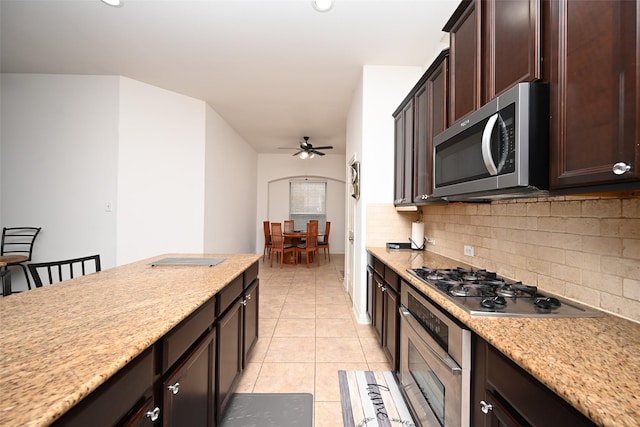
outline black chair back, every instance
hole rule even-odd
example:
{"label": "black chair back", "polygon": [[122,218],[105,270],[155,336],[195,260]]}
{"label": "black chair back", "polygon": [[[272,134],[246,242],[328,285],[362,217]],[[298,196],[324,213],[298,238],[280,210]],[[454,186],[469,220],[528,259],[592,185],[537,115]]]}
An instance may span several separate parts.
{"label": "black chair back", "polygon": [[90,256],[66,260],[28,264],[29,269],[34,280],[36,288],[81,276],[101,271],[100,254]]}

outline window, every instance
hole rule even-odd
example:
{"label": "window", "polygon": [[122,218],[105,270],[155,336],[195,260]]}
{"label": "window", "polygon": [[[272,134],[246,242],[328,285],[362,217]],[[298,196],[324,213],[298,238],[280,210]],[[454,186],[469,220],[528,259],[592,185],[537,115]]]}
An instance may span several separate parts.
{"label": "window", "polygon": [[294,229],[299,230],[306,230],[306,225],[309,220],[318,220],[318,224],[319,230],[323,230],[326,222],[326,193],[327,185],[326,181],[294,180],[290,180],[289,218],[294,220]]}

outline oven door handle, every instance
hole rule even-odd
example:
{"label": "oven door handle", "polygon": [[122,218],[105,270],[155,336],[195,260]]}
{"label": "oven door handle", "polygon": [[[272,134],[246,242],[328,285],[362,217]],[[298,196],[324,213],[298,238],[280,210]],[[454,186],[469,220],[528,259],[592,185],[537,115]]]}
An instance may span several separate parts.
{"label": "oven door handle", "polygon": [[420,337],[420,333],[417,328],[423,329],[418,323],[413,316],[408,310],[401,306],[399,309],[400,314],[405,321],[408,327],[413,331],[416,338],[420,340],[423,346],[429,350],[436,359],[444,365],[450,370],[452,375],[462,375],[462,370],[454,360],[450,357],[443,358],[427,343]]}

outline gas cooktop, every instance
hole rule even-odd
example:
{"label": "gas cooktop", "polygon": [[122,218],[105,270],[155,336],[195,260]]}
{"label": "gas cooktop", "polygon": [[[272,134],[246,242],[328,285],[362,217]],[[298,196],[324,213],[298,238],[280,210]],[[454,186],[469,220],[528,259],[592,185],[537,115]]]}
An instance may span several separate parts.
{"label": "gas cooktop", "polygon": [[583,307],[578,304],[539,292],[537,287],[507,280],[490,271],[458,268],[450,269],[431,269],[427,267],[406,270],[411,274],[431,287],[439,291],[460,307],[472,315],[483,316],[540,317],[597,317],[602,314]]}

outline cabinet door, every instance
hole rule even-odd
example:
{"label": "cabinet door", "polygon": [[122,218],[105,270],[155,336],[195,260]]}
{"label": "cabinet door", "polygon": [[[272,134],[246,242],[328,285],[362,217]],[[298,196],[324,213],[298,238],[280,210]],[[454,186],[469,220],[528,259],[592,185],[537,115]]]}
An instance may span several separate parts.
{"label": "cabinet door", "polygon": [[244,292],[244,325],[243,348],[243,369],[246,368],[248,361],[248,356],[258,339],[259,302],[259,279],[256,279],[250,287]]}
{"label": "cabinet door", "polygon": [[480,337],[474,336],[473,344],[472,381],[473,386],[472,405],[473,425],[480,427],[511,426],[538,426],[542,427],[551,426],[593,427],[596,425],[560,397]]}
{"label": "cabinet door", "polygon": [[383,335],[383,322],[384,314],[383,309],[384,299],[383,295],[384,283],[382,279],[378,274],[373,274],[373,292],[372,299],[373,309],[372,324],[377,335],[380,343],[382,343]]}
{"label": "cabinet door", "polygon": [[486,415],[487,421],[486,427],[528,427],[527,423],[519,418],[517,414],[512,414],[508,405],[503,405],[501,401],[489,391],[486,391],[487,399],[484,403],[487,411],[488,411]]}
{"label": "cabinet door", "polygon": [[514,0],[506,1],[482,0],[482,28],[481,37],[482,53],[482,78],[484,87],[483,96],[483,104],[491,100],[497,95],[518,83],[523,82],[535,81],[541,78],[540,57],[541,44],[540,33],[541,10],[540,6],[541,0]]}
{"label": "cabinet door", "polygon": [[219,320],[217,329],[218,333],[217,339],[218,343],[217,352],[217,388],[218,392],[217,401],[217,409],[218,416],[221,416],[230,398],[242,371],[242,349],[243,325],[242,319],[243,313],[241,301],[237,300],[229,309],[223,317]]}
{"label": "cabinet door", "polygon": [[129,417],[122,422],[121,427],[152,427],[160,424],[160,408],[155,405],[153,397],[149,397],[140,407],[140,408]]}
{"label": "cabinet door", "polygon": [[411,204],[413,200],[412,194],[413,176],[413,102],[411,98],[407,103],[399,114],[395,117],[395,184],[394,205],[400,205]]}
{"label": "cabinet door", "polygon": [[172,426],[178,427],[187,426],[212,426],[214,417],[213,409],[214,405],[213,359],[215,352],[215,331],[211,331],[191,353],[188,357],[177,366],[172,374],[163,381],[163,426],[167,427]]}
{"label": "cabinet door", "polygon": [[384,303],[384,324],[383,349],[391,366],[393,372],[396,372],[398,367],[398,344],[399,336],[398,331],[399,321],[399,298],[397,293],[390,287],[386,287],[383,293],[385,302]]}
{"label": "cabinet door", "polygon": [[463,1],[444,30],[450,32],[450,86],[449,123],[452,123],[480,107],[481,97],[480,91],[479,58],[478,34],[479,30],[478,18],[479,14],[478,8],[475,0],[471,1]]}
{"label": "cabinet door", "polygon": [[548,2],[550,30],[550,104],[551,112],[550,135],[551,140],[550,185],[554,189],[607,185],[606,190],[627,188],[640,177],[638,166],[640,148],[637,144],[639,116],[638,105],[639,59],[638,2],[617,0],[580,2],[564,0]]}
{"label": "cabinet door", "polygon": [[419,203],[426,201],[432,192],[433,171],[433,137],[446,129],[447,121],[447,94],[448,52],[441,55],[432,65],[433,69],[429,74],[424,84],[417,89],[414,98],[414,175],[415,179],[413,201]]}

